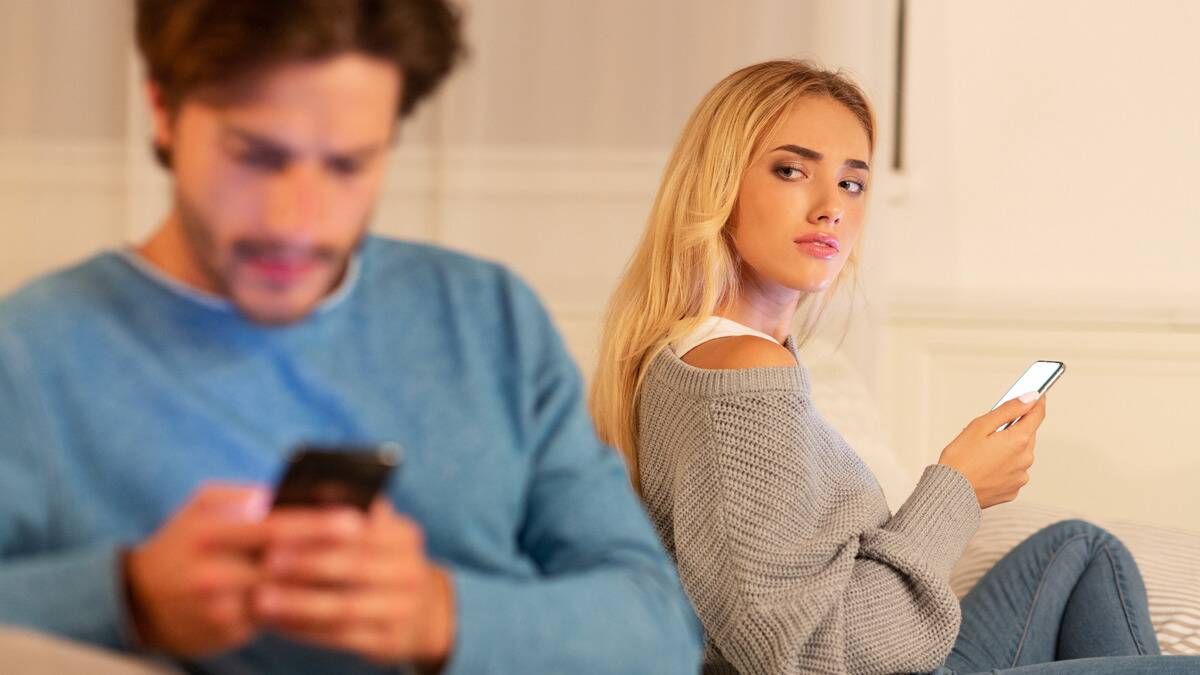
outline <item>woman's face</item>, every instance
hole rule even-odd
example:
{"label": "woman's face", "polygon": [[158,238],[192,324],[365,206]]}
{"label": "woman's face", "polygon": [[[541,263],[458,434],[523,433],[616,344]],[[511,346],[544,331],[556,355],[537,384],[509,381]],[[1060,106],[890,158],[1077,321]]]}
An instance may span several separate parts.
{"label": "woman's face", "polygon": [[826,96],[803,97],[790,107],[776,132],[767,140],[765,153],[751,164],[744,176],[731,222],[735,250],[744,264],[743,278],[757,292],[786,297],[825,290],[839,274],[860,236],[865,216],[865,192],[868,182],[870,148],[866,131],[857,117],[847,107]]}

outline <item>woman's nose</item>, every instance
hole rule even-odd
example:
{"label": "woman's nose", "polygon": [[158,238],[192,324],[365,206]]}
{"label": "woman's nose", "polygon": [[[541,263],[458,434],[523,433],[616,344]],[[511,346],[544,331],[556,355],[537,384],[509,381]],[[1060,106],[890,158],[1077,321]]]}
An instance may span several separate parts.
{"label": "woman's nose", "polygon": [[843,216],[843,207],[841,201],[835,192],[823,194],[820,200],[814,205],[810,213],[810,222],[815,225],[823,225],[834,227],[840,224]]}

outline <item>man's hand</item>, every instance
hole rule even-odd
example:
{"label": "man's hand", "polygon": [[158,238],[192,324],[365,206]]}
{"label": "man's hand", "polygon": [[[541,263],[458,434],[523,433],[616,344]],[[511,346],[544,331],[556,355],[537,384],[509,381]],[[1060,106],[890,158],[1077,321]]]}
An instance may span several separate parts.
{"label": "man's hand", "polygon": [[264,529],[261,520],[267,509],[267,494],[262,489],[242,486],[214,485],[201,488],[158,532],[126,555],[124,567],[137,633],[145,647],[184,657],[202,656],[242,646],[258,632],[249,608],[250,591],[260,577],[256,557],[264,542]]}
{"label": "man's hand", "polygon": [[267,541],[262,580],[254,595],[254,611],[263,624],[294,638],[353,652],[381,664],[408,662],[439,668],[448,656],[453,642],[454,620],[452,591],[448,574],[425,557],[422,533],[417,525],[399,515],[384,500],[376,500],[368,517],[350,508],[308,509],[282,509],[274,512],[265,520]]}

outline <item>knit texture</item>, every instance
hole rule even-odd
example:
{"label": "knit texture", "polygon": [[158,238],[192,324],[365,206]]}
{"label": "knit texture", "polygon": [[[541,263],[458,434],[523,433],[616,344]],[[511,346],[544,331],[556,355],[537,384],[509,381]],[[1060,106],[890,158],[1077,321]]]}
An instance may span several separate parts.
{"label": "knit texture", "polygon": [[[659,535],[678,564],[680,576],[706,630],[705,672],[782,675],[794,673],[889,673],[933,670],[943,662],[955,642],[961,617],[958,601],[949,584],[949,572],[978,526],[980,510],[972,487],[958,471],[942,465],[928,466],[908,501],[892,516],[871,471],[811,405],[809,376],[803,366],[721,370],[695,369],[664,348],[649,367],[639,402],[639,460],[643,497]],[[794,340],[784,343],[795,354]]]}
{"label": "knit texture", "polygon": [[[405,458],[384,491],[392,506],[422,528],[426,553],[449,572],[455,603],[454,647],[443,675],[625,674],[694,675],[700,662],[699,630],[675,573],[631,489],[621,459],[595,437],[576,368],[534,292],[503,267],[440,249],[370,236],[359,250],[358,276],[304,320],[287,326],[262,326],[247,320],[226,301],[199,298],[141,269],[127,256],[109,252],[37,281],[0,301],[0,625],[12,624],[108,647],[134,649],[118,551],[153,534],[207,481],[274,484],[296,445],[397,441]],[[188,663],[187,672],[232,674],[397,675],[401,670],[266,631],[245,646]],[[0,652],[0,674],[15,672],[9,655]]]}

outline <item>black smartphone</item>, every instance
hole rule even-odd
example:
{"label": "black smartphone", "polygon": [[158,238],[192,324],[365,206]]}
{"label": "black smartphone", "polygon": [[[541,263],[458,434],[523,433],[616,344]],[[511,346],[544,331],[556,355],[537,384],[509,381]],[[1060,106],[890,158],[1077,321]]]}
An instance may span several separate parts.
{"label": "black smartphone", "polygon": [[[1026,371],[993,407],[993,410],[1009,400],[1031,392],[1045,393],[1061,376],[1065,371],[1065,366],[1062,362],[1039,360],[1030,366]],[[1018,418],[1000,426],[996,431],[1003,431],[1021,418]]]}
{"label": "black smartphone", "polygon": [[305,445],[295,449],[277,486],[272,508],[289,507],[315,507],[348,505],[366,512],[401,462],[402,454],[397,444],[386,443],[375,445],[338,446]]}

